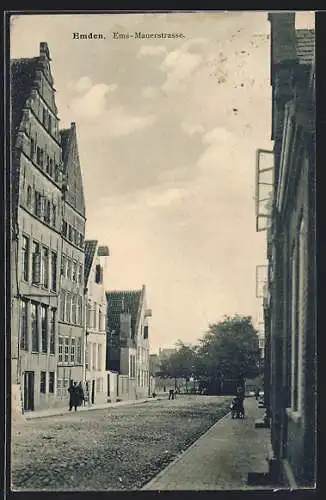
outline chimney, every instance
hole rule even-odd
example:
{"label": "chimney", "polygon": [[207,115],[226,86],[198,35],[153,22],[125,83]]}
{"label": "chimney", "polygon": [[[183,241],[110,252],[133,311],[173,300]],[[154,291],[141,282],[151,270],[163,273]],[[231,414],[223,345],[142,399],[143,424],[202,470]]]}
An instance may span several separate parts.
{"label": "chimney", "polygon": [[268,13],[268,19],[271,24],[271,64],[273,65],[288,62],[292,62],[296,60],[296,41],[295,18],[295,12],[277,12],[277,13]]}
{"label": "chimney", "polygon": [[46,60],[51,61],[50,54],[48,46],[46,42],[41,42],[40,45],[40,57],[43,58],[48,59]]}

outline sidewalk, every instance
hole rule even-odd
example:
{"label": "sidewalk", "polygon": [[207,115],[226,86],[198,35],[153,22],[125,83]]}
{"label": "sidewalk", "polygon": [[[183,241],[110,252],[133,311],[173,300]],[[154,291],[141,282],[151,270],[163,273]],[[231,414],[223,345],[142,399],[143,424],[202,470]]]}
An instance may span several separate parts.
{"label": "sidewalk", "polygon": [[[102,405],[89,405],[78,407],[77,413],[88,411],[105,409],[123,406],[129,406],[137,404],[144,403],[150,401],[155,401],[161,398],[144,398],[146,399],[130,400],[123,400],[119,402],[102,404]],[[24,420],[27,421],[39,418],[43,418],[55,416],[60,416],[64,415],[75,414],[75,412],[73,409],[70,413],[67,407],[62,408],[54,408],[36,411],[28,412],[24,413],[23,416]]]}
{"label": "sidewalk", "polygon": [[255,428],[255,420],[263,416],[264,410],[258,408],[256,398],[247,398],[245,402],[246,418],[242,420],[232,420],[229,413],[214,425],[182,454],[141,489],[144,490],[223,490],[246,489],[269,489],[273,487],[255,487],[247,485],[248,473],[268,473],[268,464],[266,459],[268,455],[269,429],[261,428]]}

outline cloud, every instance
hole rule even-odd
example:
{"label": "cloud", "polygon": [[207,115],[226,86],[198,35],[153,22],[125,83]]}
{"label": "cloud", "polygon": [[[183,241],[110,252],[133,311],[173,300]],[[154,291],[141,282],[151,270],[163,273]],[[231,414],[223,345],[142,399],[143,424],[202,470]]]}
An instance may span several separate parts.
{"label": "cloud", "polygon": [[105,120],[101,124],[105,131],[105,134],[110,137],[114,137],[125,136],[137,130],[141,130],[150,126],[154,123],[156,119],[155,115],[139,116],[141,115],[133,115],[128,113],[123,106],[116,106],[108,110],[105,114]]}
{"label": "cloud", "polygon": [[91,89],[92,87],[92,80],[88,77],[81,77],[74,86],[75,90],[82,93]]}
{"label": "cloud", "polygon": [[143,98],[148,99],[154,99],[158,94],[159,90],[156,88],[152,86],[146,86],[148,87],[144,87],[141,92]]}
{"label": "cloud", "polygon": [[161,70],[167,74],[166,80],[161,89],[166,92],[172,92],[177,90],[182,91],[182,84],[186,82],[203,61],[203,55],[194,52],[190,52],[189,49],[195,45],[201,45],[205,44],[209,41],[204,38],[196,38],[183,43],[179,49],[169,52],[166,56],[161,66]]}
{"label": "cloud", "polygon": [[162,54],[166,54],[167,50],[166,47],[162,46],[144,45],[140,48],[140,49],[137,55],[138,59],[139,57],[148,56],[153,56]]}
{"label": "cloud", "polygon": [[159,192],[150,192],[152,191],[147,192],[143,198],[142,202],[148,207],[164,207],[169,206],[174,203],[183,199],[188,193],[186,189],[180,188],[169,188]]}
{"label": "cloud", "polygon": [[181,127],[185,133],[192,137],[196,134],[203,134],[205,130],[204,126],[201,124],[194,124],[186,121],[182,121],[181,123]]}
{"label": "cloud", "polygon": [[87,92],[82,96],[73,99],[70,105],[71,109],[76,116],[76,118],[90,120],[98,119],[98,117],[104,113],[106,108],[106,98],[107,94],[116,90],[117,86],[116,84],[108,85],[102,83],[93,85],[87,89],[87,85],[92,81],[88,81],[87,76],[77,82],[76,89],[80,92]]}
{"label": "cloud", "polygon": [[166,80],[162,86],[162,90],[166,92],[182,90],[181,84],[186,82],[187,80],[198,67],[202,61],[202,56],[198,54],[188,53],[184,53],[180,51],[171,51],[166,57],[161,66],[162,71],[166,72],[167,74]]}

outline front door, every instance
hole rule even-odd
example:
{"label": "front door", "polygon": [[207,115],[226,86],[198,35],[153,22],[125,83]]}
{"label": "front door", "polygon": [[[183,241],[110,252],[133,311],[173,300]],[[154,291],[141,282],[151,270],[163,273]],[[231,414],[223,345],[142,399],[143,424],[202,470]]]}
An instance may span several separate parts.
{"label": "front door", "polygon": [[33,411],[34,409],[34,375],[35,375],[33,371],[26,371],[24,374],[24,411]]}
{"label": "front door", "polygon": [[95,380],[92,380],[92,386],[91,399],[91,403],[94,404],[95,398]]}

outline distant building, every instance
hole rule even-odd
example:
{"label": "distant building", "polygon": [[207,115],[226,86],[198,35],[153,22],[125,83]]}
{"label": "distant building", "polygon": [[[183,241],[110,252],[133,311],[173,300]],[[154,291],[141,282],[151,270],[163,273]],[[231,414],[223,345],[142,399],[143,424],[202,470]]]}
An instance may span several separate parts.
{"label": "distant building", "polygon": [[107,305],[104,283],[103,282],[103,267],[101,263],[101,257],[106,258],[109,254],[109,249],[104,246],[100,246],[96,240],[85,240],[85,266],[86,320],[86,342],[85,365],[86,394],[89,404],[102,404],[107,402],[108,392],[108,373],[106,369],[106,360],[107,344],[106,327]]}
{"label": "distant building", "polygon": [[75,123],[71,123],[71,128],[60,131],[61,138],[63,161],[63,187],[62,226],[60,296],[58,326],[58,357],[57,380],[57,404],[66,405],[68,396],[67,390],[72,381],[83,381],[84,371],[84,349],[85,337],[84,300],[84,270],[85,252],[84,248],[85,232],[85,204],[83,190],[83,183],[79,158]]}
{"label": "distant building", "polygon": [[317,437],[316,350],[316,273],[315,158],[316,127],[315,122],[315,56],[314,52],[315,30],[295,30],[295,12],[269,13],[271,28],[272,139],[274,143],[274,179],[273,200],[267,234],[268,259],[269,263],[268,290],[264,301],[265,319],[265,373],[264,386],[267,415],[270,419],[272,452],[270,459],[271,470],[284,485],[292,488],[315,487],[317,466],[316,441]]}
{"label": "distant building", "polygon": [[159,352],[158,357],[161,362],[164,359],[168,359],[169,357],[177,352],[177,349],[175,348],[159,348]]}
{"label": "distant building", "polygon": [[54,406],[56,398],[58,341],[58,309],[59,275],[62,247],[61,229],[62,225],[63,195],[62,188],[63,174],[61,141],[59,131],[59,121],[55,98],[55,92],[50,65],[51,58],[47,44],[42,41],[38,57],[11,60],[12,146],[11,168],[12,206],[11,275],[12,290],[11,345],[13,392],[20,391],[24,411],[37,410]]}
{"label": "distant building", "polygon": [[149,384],[149,328],[148,319],[151,315],[151,310],[147,309],[146,298],[146,290],[144,284],[141,290],[121,291],[110,291],[106,292],[108,317],[107,326],[107,369],[120,373],[119,374],[118,396],[124,399],[133,399],[147,397],[150,389]]}

